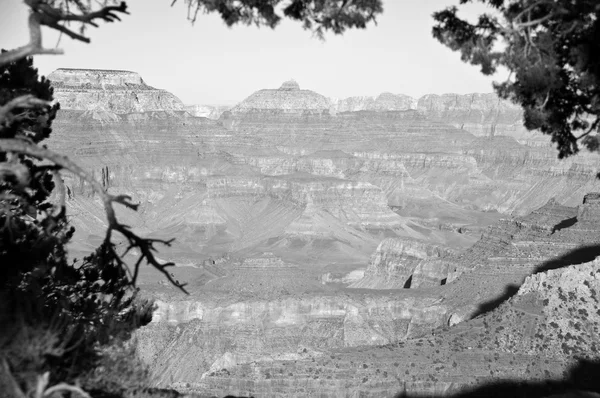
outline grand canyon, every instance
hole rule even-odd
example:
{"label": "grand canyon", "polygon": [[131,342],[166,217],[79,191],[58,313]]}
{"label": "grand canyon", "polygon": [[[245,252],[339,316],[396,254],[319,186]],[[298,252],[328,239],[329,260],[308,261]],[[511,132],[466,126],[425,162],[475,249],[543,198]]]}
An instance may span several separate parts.
{"label": "grand canyon", "polygon": [[[600,189],[597,154],[585,153],[560,161],[547,136],[524,129],[520,108],[491,94],[432,94],[417,98],[385,92],[376,97],[328,98],[291,80],[273,88],[261,88],[233,107],[184,104],[173,93],[150,86],[136,72],[86,69],[59,69],[48,75],[61,108],[47,147],[64,154],[95,175],[109,192],[129,195],[141,205],[138,212],[120,208],[118,217],[140,235],[176,239],[170,247],[161,247],[157,257],[174,262],[173,277],[187,284],[187,296],[148,266],[139,277],[141,293],[157,302],[152,322],[136,333],[139,356],[150,368],[155,387],[204,396],[275,396],[390,397],[398,394],[442,396],[456,394],[496,380],[536,382],[563,379],[579,361],[600,358],[600,245]],[[74,258],[88,253],[102,241],[106,224],[101,201],[84,181],[65,173],[70,223],[77,229],[69,251]]]}

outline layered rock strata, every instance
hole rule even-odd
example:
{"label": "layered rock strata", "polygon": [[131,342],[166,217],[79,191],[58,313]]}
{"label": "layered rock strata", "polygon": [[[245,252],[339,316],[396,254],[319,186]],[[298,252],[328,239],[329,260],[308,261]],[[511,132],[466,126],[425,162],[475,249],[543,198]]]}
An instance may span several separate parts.
{"label": "layered rock strata", "polygon": [[332,106],[332,110],[334,113],[363,111],[402,111],[417,108],[417,101],[411,97],[402,94],[383,93],[376,97],[360,96],[362,97],[352,97],[341,99],[331,99]]}
{"label": "layered rock strata", "polygon": [[396,394],[439,396],[471,392],[472,396],[487,396],[499,388],[509,395],[529,391],[536,396],[572,389],[588,389],[594,380],[576,375],[567,380],[566,376],[573,365],[585,366],[584,360],[598,360],[600,356],[600,313],[597,309],[600,302],[600,262],[596,260],[592,262],[549,271],[528,277],[516,295],[495,310],[481,317],[451,328],[438,329],[435,334],[397,345],[363,348],[329,349],[286,358],[268,357],[244,364],[223,361],[219,363],[221,369],[215,368],[199,377],[195,372],[187,372],[175,386],[182,391],[220,394],[224,391],[238,395],[301,396],[320,395],[342,397],[358,395],[368,397],[396,396]]}
{"label": "layered rock strata", "polygon": [[178,98],[166,90],[159,90],[147,85],[143,80],[140,75],[134,72],[117,70],[73,69],[61,68],[49,74],[48,78],[55,89],[53,98],[60,103],[63,110],[78,110],[94,112],[108,112],[118,114],[137,112],[162,111],[185,111],[184,106]]}
{"label": "layered rock strata", "polygon": [[[593,245],[598,230],[592,195],[579,211],[565,206],[581,203],[586,193],[595,190],[595,160],[582,157],[558,163],[552,150],[520,143],[508,136],[476,137],[467,130],[454,127],[419,110],[342,112],[329,115],[330,103],[321,96],[290,83],[258,93],[216,121],[175,112],[170,104],[157,101],[155,111],[137,111],[131,95],[108,110],[102,101],[109,89],[140,95],[146,89],[137,77],[110,77],[103,86],[92,82],[88,91],[74,78],[64,86],[65,97],[81,90],[81,108],[59,112],[50,146],[91,170],[110,192],[131,194],[141,205],[139,213],[122,212],[119,216],[138,232],[159,237],[177,237],[174,246],[159,252],[163,259],[190,266],[172,270],[179,280],[188,281],[194,295],[184,300],[148,272],[139,277],[143,288],[161,301],[154,323],[141,334],[146,360],[152,362],[160,385],[209,392],[234,392],[249,388],[257,395],[306,393],[315,390],[313,369],[301,361],[321,358],[334,346],[341,354],[346,348],[403,341],[427,334],[440,325],[459,324],[482,311],[478,303],[491,307],[534,271],[574,263],[570,253],[579,244]],[[79,179],[68,178],[70,214],[74,214],[80,243],[89,249],[101,240],[104,224],[101,203]],[[418,251],[407,247],[379,256],[363,274],[385,276],[368,287],[397,287],[408,275],[411,289],[375,290],[323,284],[323,275],[361,273],[378,244],[388,238],[390,248],[410,241]],[[375,363],[360,362],[361,370],[343,365],[341,374],[329,374],[341,384],[318,383],[327,392],[364,389],[385,392],[388,387],[369,373]],[[533,216],[507,220],[491,228],[473,248],[462,254],[436,257],[449,247],[466,247],[476,238],[464,232],[483,219],[488,223],[498,217],[494,210],[524,215],[553,197],[558,199]],[[263,370],[271,364],[290,359],[301,360],[298,370],[303,384],[296,392],[295,371],[284,373],[275,386],[247,372],[251,368],[271,380]],[[425,361],[415,379],[398,379],[412,387],[443,389],[449,385],[424,377],[435,364]],[[468,372],[471,359],[462,361],[460,371]],[[400,352],[405,357],[418,357],[419,351]],[[217,265],[202,260],[209,258],[225,258]],[[364,386],[353,385],[355,376],[366,380]],[[413,256],[409,267],[398,261]],[[508,363],[519,358],[510,353]],[[95,108],[94,95],[102,106]]]}
{"label": "layered rock strata", "polygon": [[349,287],[356,288],[392,289],[405,288],[411,288],[414,270],[429,259],[443,257],[455,252],[451,249],[441,246],[423,242],[400,238],[387,238],[381,242],[372,256],[363,278],[351,284]]}
{"label": "layered rock strata", "polygon": [[330,105],[326,97],[309,90],[301,90],[297,82],[291,80],[283,83],[279,89],[267,89],[259,90],[231,109],[230,111],[233,115],[240,113],[273,113],[296,114],[304,115],[311,114],[328,114]]}
{"label": "layered rock strata", "polygon": [[[203,301],[167,305],[160,302],[153,326],[144,331],[151,337],[154,327],[161,331],[165,322],[178,324],[178,329],[166,339],[182,339],[172,347],[181,346],[190,332],[194,335],[217,324],[246,330],[258,327],[262,332],[236,331],[250,339],[246,347],[255,347],[261,333],[271,336],[267,341],[274,343],[275,335],[284,337],[285,341],[272,346],[262,346],[259,353],[240,346],[221,345],[198,364],[198,372],[193,375],[175,365],[184,354],[170,349],[152,352],[152,360],[163,365],[156,368],[157,374],[177,374],[171,386],[186,391],[216,392],[220,381],[234,392],[259,395],[267,393],[263,388],[273,388],[269,393],[276,395],[311,393],[313,388],[331,388],[332,395],[347,396],[349,389],[363,388],[372,396],[383,393],[391,395],[405,387],[412,393],[446,393],[483,380],[478,377],[461,377],[456,372],[447,380],[431,373],[431,362],[444,366],[435,370],[450,369],[447,365],[456,362],[462,368],[482,363],[478,356],[455,356],[457,346],[468,353],[479,348],[490,376],[514,377],[517,373],[484,359],[498,348],[507,355],[503,360],[523,365],[532,372],[531,366],[539,366],[536,357],[542,351],[554,353],[546,358],[552,365],[546,368],[553,375],[560,375],[571,358],[570,354],[593,353],[597,339],[587,337],[598,327],[599,313],[588,324],[577,326],[573,317],[586,321],[590,311],[574,312],[568,306],[577,306],[580,299],[583,307],[596,305],[599,299],[591,290],[579,291],[577,286],[585,280],[596,285],[600,277],[599,261],[585,266],[596,270],[590,274],[582,273],[579,265],[600,254],[597,237],[600,232],[600,218],[574,219],[579,210],[552,202],[526,217],[504,221],[492,228],[474,247],[463,254],[441,259],[447,262],[444,281],[435,280],[435,286],[426,287],[432,276],[414,271],[412,278],[418,289],[389,290],[378,294],[372,291],[346,290],[345,295],[313,294],[310,303],[296,298],[278,299],[250,304],[233,304],[229,307],[207,308]],[[395,341],[406,341],[402,356],[383,360],[376,355],[358,374],[377,383],[356,383],[355,373],[345,373],[361,365],[360,350],[339,351],[335,348],[386,344]],[[393,260],[403,259],[406,253],[429,258],[438,254],[435,248],[403,246],[391,239],[380,246],[379,265],[388,266],[388,280],[393,270],[405,277],[404,267],[395,265]],[[280,373],[276,388],[264,377],[244,373],[249,369],[271,369],[273,364],[289,367],[292,376]],[[342,366],[338,361],[320,362],[321,371],[315,373],[307,369],[317,361],[329,357],[333,351],[354,357]],[[504,315],[485,321],[471,321],[464,327],[462,323],[481,313],[497,314],[497,307],[511,310]],[[414,369],[404,358],[417,358],[420,346],[429,351],[429,345],[440,350],[415,362],[423,364]],[[324,375],[324,381],[303,390],[294,382],[296,376],[315,380],[314,375]],[[395,368],[402,368],[401,385],[395,378],[388,384],[382,379],[384,368],[390,378]],[[578,337],[564,337],[573,327],[588,344],[576,349]],[[414,338],[430,334],[436,329],[448,325],[454,328],[434,332],[435,338],[415,343]],[[315,353],[306,359],[291,347],[302,346]],[[590,215],[597,194],[590,194],[584,205]],[[527,316],[534,315],[531,322],[515,322],[515,317],[524,312]],[[552,344],[561,344],[562,353],[547,350]],[[502,303],[516,293],[521,284],[521,289],[508,307]],[[199,362],[202,347],[189,356]],[[388,256],[381,250],[387,247],[397,249]],[[225,375],[216,368],[227,361]],[[571,320],[554,327],[561,316]],[[546,317],[541,324],[533,322],[543,313]],[[569,297],[566,309],[560,299]],[[487,334],[492,332],[498,338],[490,340]],[[560,287],[548,282],[549,278],[559,283]],[[315,329],[315,318],[323,329]],[[556,334],[546,329],[559,327]],[[535,298],[529,294],[532,289],[537,291]],[[543,291],[545,281],[551,291]],[[549,298],[557,293],[559,301]],[[527,378],[536,377],[535,373],[528,373]],[[374,387],[385,385],[384,391]],[[259,320],[261,327],[251,323]],[[337,367],[346,370],[338,374]],[[209,315],[216,310],[219,316]]]}

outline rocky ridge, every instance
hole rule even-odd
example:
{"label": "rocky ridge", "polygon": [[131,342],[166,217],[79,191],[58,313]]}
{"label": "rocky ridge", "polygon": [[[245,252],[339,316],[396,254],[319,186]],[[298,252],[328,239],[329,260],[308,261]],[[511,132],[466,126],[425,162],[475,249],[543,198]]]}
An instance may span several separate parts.
{"label": "rocky ridge", "polygon": [[93,112],[107,112],[118,114],[137,112],[162,111],[185,111],[184,105],[178,98],[166,90],[159,90],[147,85],[143,80],[140,75],[134,72],[117,70],[73,69],[61,68],[49,74],[48,78],[55,89],[53,98],[60,103],[63,110],[77,110]]}
{"label": "rocky ridge", "polygon": [[[271,346],[261,346],[258,352],[217,343],[220,350],[210,350],[210,360],[200,363],[201,352],[206,352],[205,345],[187,344],[185,358],[197,370],[193,372],[175,366],[183,357],[170,349],[152,353],[157,373],[173,380],[169,386],[188,392],[219,393],[226,392],[243,395],[302,396],[321,393],[331,396],[349,396],[357,391],[366,396],[392,396],[398,393],[447,395],[483,383],[505,378],[526,381],[559,378],[578,358],[598,359],[600,320],[600,261],[594,259],[600,252],[595,238],[600,230],[598,218],[569,221],[579,210],[565,208],[552,202],[529,216],[510,221],[515,228],[509,234],[494,229],[467,256],[480,259],[474,268],[464,270],[439,289],[417,289],[408,297],[405,289],[385,296],[357,301],[352,312],[348,306],[330,305],[343,302],[339,298],[313,301],[311,311],[320,310],[320,327],[310,323],[311,312],[274,307],[266,314],[258,315],[248,308],[233,310],[247,319],[260,319]],[[201,320],[179,325],[171,337],[182,342],[210,327],[210,310],[196,307],[187,318]],[[579,212],[590,213],[595,196],[590,194]],[[236,333],[251,339],[244,347],[257,347],[253,335],[238,329]],[[182,312],[160,306],[159,318]],[[292,325],[300,329],[300,334],[282,332]],[[473,303],[483,303],[473,312],[464,311]],[[237,327],[247,321],[228,323],[228,328]],[[291,314],[303,314],[306,318],[302,322]],[[339,326],[333,321],[337,316],[343,319]],[[222,341],[214,333],[210,341]],[[485,315],[470,320],[477,312]],[[265,328],[267,318],[273,326]],[[412,318],[404,318],[407,309]],[[591,245],[594,249],[580,249]],[[507,287],[507,294],[499,287]]]}
{"label": "rocky ridge", "polygon": [[326,97],[309,90],[302,90],[296,81],[292,80],[283,83],[279,89],[265,89],[257,91],[234,107],[229,111],[234,115],[240,113],[261,113],[265,112],[270,113],[299,114],[303,115],[312,114],[328,114],[330,105]]}
{"label": "rocky ridge", "polygon": [[[600,317],[598,310],[600,285],[600,260],[587,263],[539,273],[527,278],[515,296],[490,313],[454,327],[438,329],[434,335],[408,341],[404,343],[377,347],[336,349],[318,352],[307,352],[304,357],[300,354],[289,358],[263,358],[243,365],[223,361],[221,369],[213,369],[199,378],[189,374],[176,385],[181,391],[217,393],[224,391],[239,395],[302,396],[323,394],[334,397],[360,396],[373,397],[393,396],[402,393],[412,396],[444,396],[469,391],[479,386],[507,379],[513,380],[512,393],[523,393],[527,387],[526,382],[560,380],[576,362],[575,358],[597,360],[600,343],[598,336]],[[473,396],[507,396],[509,385],[502,386],[491,384],[473,392]],[[529,396],[545,396],[551,392],[558,393],[559,385],[540,385]],[[559,388],[589,388],[589,385],[570,384]]]}

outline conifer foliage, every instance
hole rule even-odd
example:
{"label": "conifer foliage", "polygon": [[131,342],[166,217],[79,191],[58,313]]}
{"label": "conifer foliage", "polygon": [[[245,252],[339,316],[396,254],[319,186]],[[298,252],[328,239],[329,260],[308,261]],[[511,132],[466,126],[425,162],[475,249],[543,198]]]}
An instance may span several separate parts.
{"label": "conifer foliage", "polygon": [[[460,52],[463,61],[480,66],[482,74],[491,75],[504,66],[512,74],[506,82],[493,84],[499,96],[521,105],[524,111],[524,123],[527,129],[540,131],[550,136],[557,147],[560,159],[579,152],[579,142],[592,151],[600,148],[596,136],[600,126],[600,3],[596,0],[478,0],[490,8],[491,12],[480,15],[476,23],[472,23],[458,16],[459,7],[450,7],[433,15],[436,23],[433,29],[433,36],[452,50]],[[460,0],[461,6],[474,1]]]}
{"label": "conifer foliage", "polygon": [[[132,285],[125,269],[105,243],[83,261],[68,261],[65,247],[74,232],[65,218],[64,188],[62,193],[53,193],[56,185],[62,186],[57,166],[22,154],[0,151],[0,293],[0,358],[1,364],[0,377],[11,382],[2,390],[15,397],[32,391],[39,384],[41,375],[50,370],[49,384],[58,381],[74,383],[85,374],[94,371],[103,362],[102,347],[127,338],[130,332],[151,320],[151,304],[136,300],[136,290]],[[32,145],[40,143],[50,135],[52,122],[59,108],[59,104],[42,103],[32,108],[14,108],[0,127],[0,138],[18,140]],[[30,58],[23,58],[0,67],[0,106],[28,95],[43,101],[52,101],[52,89],[49,81],[39,77]]]}

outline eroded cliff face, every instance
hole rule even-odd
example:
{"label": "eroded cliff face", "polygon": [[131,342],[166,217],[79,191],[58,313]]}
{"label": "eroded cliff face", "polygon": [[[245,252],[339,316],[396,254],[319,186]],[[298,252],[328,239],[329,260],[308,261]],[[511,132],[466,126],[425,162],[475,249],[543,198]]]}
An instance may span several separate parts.
{"label": "eroded cliff face", "polygon": [[297,82],[291,80],[283,83],[279,89],[265,89],[257,91],[229,111],[233,114],[257,113],[259,114],[264,112],[305,115],[312,114],[329,114],[329,102],[326,97],[309,90],[301,90]]}
{"label": "eroded cliff face", "polygon": [[357,97],[352,97],[341,99],[331,99],[332,107],[332,112],[337,113],[345,112],[368,111],[402,111],[417,108],[417,101],[411,97],[403,94],[383,93],[376,97],[363,96]]}
{"label": "eroded cliff face", "polygon": [[[590,314],[599,302],[600,261],[594,259],[600,252],[597,242],[600,220],[591,216],[598,206],[596,193],[587,196],[581,209],[565,207],[553,201],[527,216],[503,221],[492,227],[474,247],[462,254],[446,256],[437,248],[389,239],[380,245],[363,280],[386,283],[408,276],[406,262],[419,257],[423,259],[413,272],[412,279],[418,288],[382,291],[345,289],[335,294],[313,294],[311,298],[272,298],[266,302],[237,302],[226,305],[206,305],[206,301],[160,304],[152,325],[143,331],[143,338],[152,340],[155,332],[170,342],[179,339],[177,343],[159,345],[163,350],[144,351],[147,359],[156,365],[156,375],[168,375],[170,382],[159,383],[189,392],[290,395],[309,394],[320,387],[334,396],[349,396],[358,388],[369,396],[391,396],[405,388],[412,393],[448,393],[483,380],[482,375],[530,380],[562,374],[574,356],[596,358],[600,340],[592,335],[600,326],[600,314]],[[444,281],[432,278],[424,264],[445,262]],[[205,338],[219,343],[210,348],[190,337],[216,328],[220,330]],[[220,338],[234,340],[225,329],[234,329],[236,336],[244,336],[244,344],[222,343]],[[195,373],[177,366],[182,359],[194,361]],[[394,342],[404,342],[381,348],[365,348]],[[173,324],[170,334],[164,332],[165,324]],[[582,213],[589,215],[579,220],[575,217]],[[271,267],[263,271],[273,276]],[[296,385],[296,378],[306,381]]]}
{"label": "eroded cliff face", "polygon": [[516,105],[508,101],[500,99],[494,94],[470,94],[466,95],[450,94],[437,95],[433,94],[423,96],[418,100],[417,109],[423,112],[433,120],[439,120],[470,132],[478,136],[486,136],[505,135],[520,139],[531,136],[523,126],[521,109]]}
{"label": "eroded cliff face", "polygon": [[[233,360],[220,362],[218,367],[199,377],[193,372],[188,372],[176,386],[183,391],[199,391],[218,394],[224,391],[240,395],[303,396],[320,394],[337,397],[362,396],[372,397],[391,396],[401,393],[442,396],[463,391],[471,391],[479,386],[499,380],[512,380],[514,393],[525,387],[516,383],[563,379],[577,360],[598,360],[600,315],[598,311],[600,284],[600,262],[595,260],[591,262],[548,271],[528,277],[515,296],[490,313],[455,327],[438,329],[434,334],[398,345],[324,350],[286,358],[265,358],[246,364],[238,364]],[[587,380],[571,377],[568,388],[585,389]],[[487,396],[489,387],[478,391],[481,396]],[[566,388],[564,384],[555,388]]]}
{"label": "eroded cliff face", "polygon": [[456,251],[454,249],[421,241],[417,241],[404,238],[387,238],[380,243],[370,260],[363,278],[351,284],[349,287],[354,288],[363,288],[386,289],[411,288],[413,278],[413,274],[416,268],[422,269],[424,264],[428,259],[437,258],[448,255]]}
{"label": "eroded cliff face", "polygon": [[137,73],[128,71],[112,70],[77,69],[65,69],[61,68],[49,74],[48,78],[54,87],[54,99],[60,103],[63,110],[75,110],[99,112],[108,112],[118,114],[155,111],[185,111],[184,106],[179,99],[168,91],[156,89],[147,85]]}

